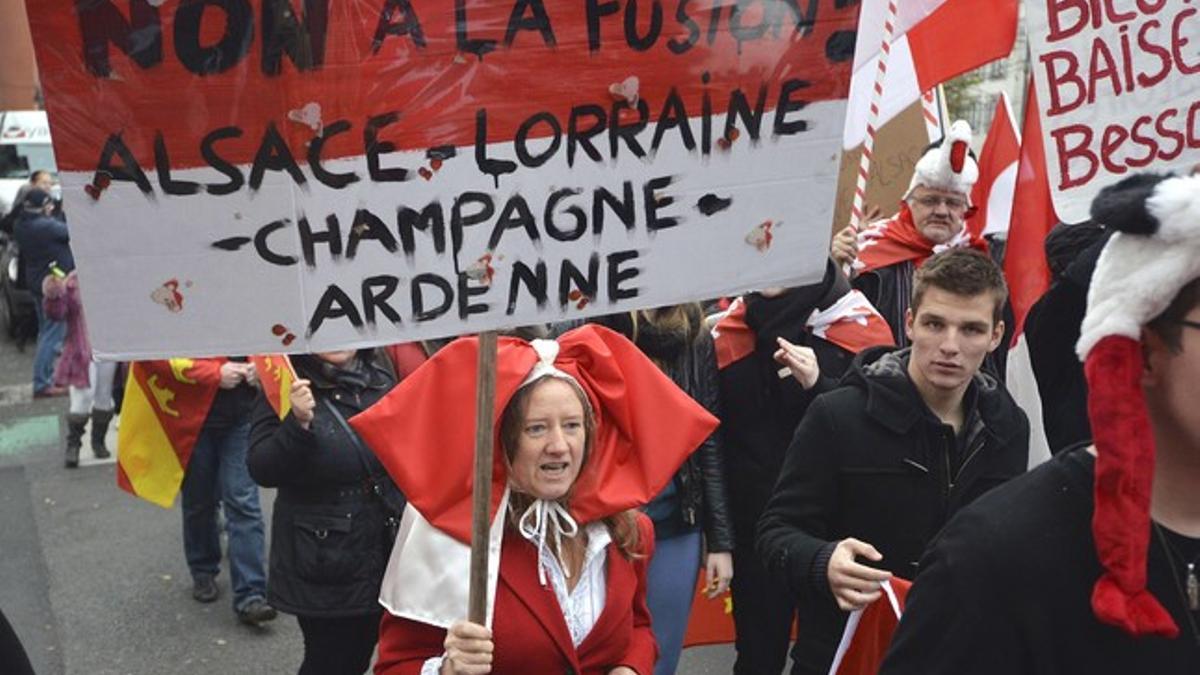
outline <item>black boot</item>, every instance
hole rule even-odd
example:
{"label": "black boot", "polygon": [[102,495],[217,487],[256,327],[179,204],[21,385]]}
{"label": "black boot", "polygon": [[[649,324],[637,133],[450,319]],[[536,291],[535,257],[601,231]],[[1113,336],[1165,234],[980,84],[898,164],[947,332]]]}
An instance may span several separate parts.
{"label": "black boot", "polygon": [[105,441],[108,428],[113,416],[113,411],[109,411],[93,409],[91,417],[91,446],[95,459],[108,459],[111,455],[105,445]]}
{"label": "black boot", "polygon": [[85,414],[68,414],[67,419],[67,433],[65,459],[65,466],[68,468],[77,468],[79,461],[79,455],[82,444],[82,439],[89,417]]}

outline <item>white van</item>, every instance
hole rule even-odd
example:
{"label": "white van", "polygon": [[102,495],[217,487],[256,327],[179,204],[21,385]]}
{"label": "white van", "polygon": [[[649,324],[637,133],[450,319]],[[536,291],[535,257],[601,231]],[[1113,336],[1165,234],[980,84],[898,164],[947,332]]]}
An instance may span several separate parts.
{"label": "white van", "polygon": [[8,211],[21,185],[27,183],[33,171],[44,170],[57,174],[48,122],[45,111],[0,111],[0,217]]}

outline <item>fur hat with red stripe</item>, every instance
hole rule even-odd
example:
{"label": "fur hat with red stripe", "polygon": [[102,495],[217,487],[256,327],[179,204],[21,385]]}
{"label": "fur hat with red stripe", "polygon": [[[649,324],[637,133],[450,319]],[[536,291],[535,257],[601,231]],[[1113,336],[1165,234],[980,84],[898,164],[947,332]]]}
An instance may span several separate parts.
{"label": "fur hat with red stripe", "polygon": [[1088,405],[1097,457],[1095,470],[1093,535],[1104,572],[1093,588],[1092,605],[1097,618],[1135,635],[1177,636],[1178,626],[1146,587],[1148,546],[1151,532],[1150,509],[1155,447],[1141,383],[1143,368],[1142,329],[1167,308],[1184,285],[1200,276],[1200,176],[1178,177],[1145,174],[1132,176],[1103,190],[1092,203],[1092,220],[1116,231],[1103,250],[1089,288],[1088,305],[1076,351],[1084,363],[1089,390]]}
{"label": "fur hat with red stripe", "polygon": [[979,176],[979,167],[974,154],[970,149],[972,131],[968,123],[962,120],[957,120],[951,126],[944,139],[927,147],[923,155],[916,163],[906,198],[917,186],[921,186],[969,195]]}

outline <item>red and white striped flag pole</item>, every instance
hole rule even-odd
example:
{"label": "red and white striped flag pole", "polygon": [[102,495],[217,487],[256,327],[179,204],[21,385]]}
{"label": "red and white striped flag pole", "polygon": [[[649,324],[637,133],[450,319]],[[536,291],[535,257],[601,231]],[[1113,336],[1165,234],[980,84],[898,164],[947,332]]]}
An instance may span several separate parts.
{"label": "red and white striped flag pole", "polygon": [[864,214],[866,187],[873,158],[873,148],[879,116],[884,82],[887,70],[887,66],[898,19],[898,0],[889,0],[884,26],[883,36],[867,122],[867,126],[856,184],[856,188],[852,208],[851,226],[857,231],[861,228]]}
{"label": "red and white striped flag pole", "polygon": [[938,86],[923,93],[921,98],[923,115],[925,120],[928,136],[931,142],[939,140],[944,137],[945,133],[943,123]]}

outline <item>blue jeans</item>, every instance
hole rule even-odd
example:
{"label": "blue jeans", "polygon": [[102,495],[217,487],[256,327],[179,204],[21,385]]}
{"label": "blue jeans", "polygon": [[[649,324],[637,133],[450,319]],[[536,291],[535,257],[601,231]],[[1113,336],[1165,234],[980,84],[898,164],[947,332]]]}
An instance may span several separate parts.
{"label": "blue jeans", "polygon": [[44,391],[53,385],[53,377],[55,362],[62,349],[67,329],[66,322],[50,320],[46,315],[43,308],[42,297],[40,293],[34,293],[34,301],[38,327],[37,343],[33,369],[33,392],[39,392]]}
{"label": "blue jeans", "polygon": [[701,560],[702,533],[697,531],[676,536],[656,540],[654,553],[647,572],[647,602],[651,616],[653,630],[660,652],[653,675],[673,675],[676,671],[689,618]]}
{"label": "blue jeans", "polygon": [[206,423],[193,449],[182,486],[183,537],[186,560],[193,577],[216,576],[219,571],[221,552],[217,511],[219,503],[224,509],[234,609],[241,610],[252,600],[266,597],[265,548],[265,531],[259,500],[259,489],[248,473],[246,458],[250,425],[248,421],[227,427],[215,427]]}

